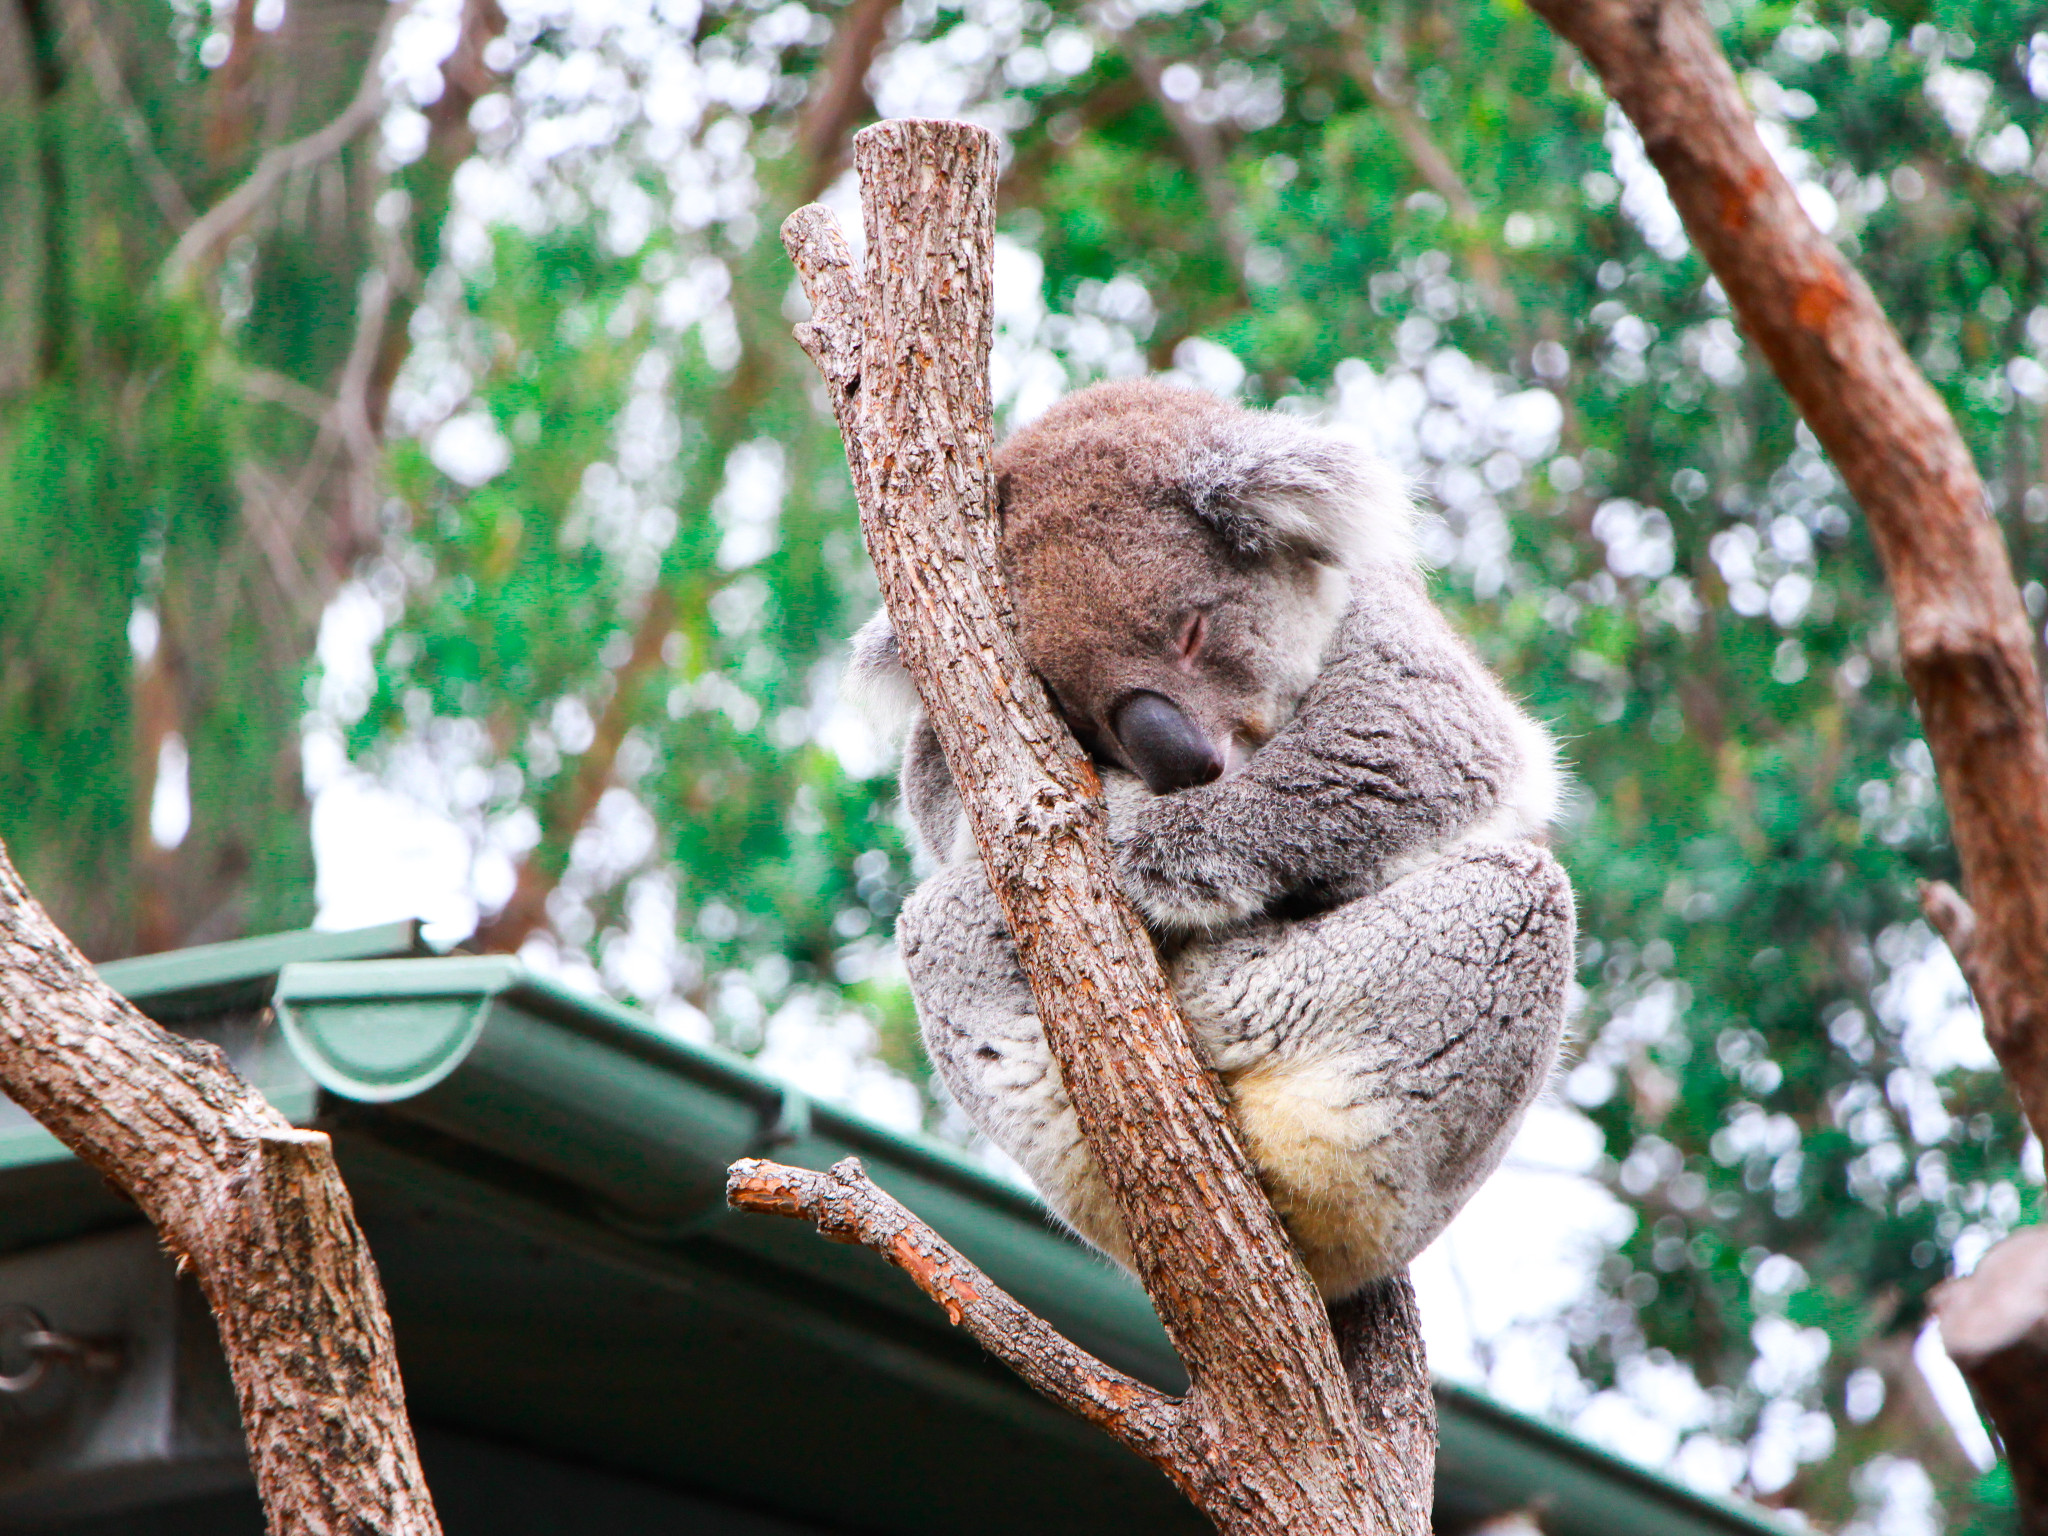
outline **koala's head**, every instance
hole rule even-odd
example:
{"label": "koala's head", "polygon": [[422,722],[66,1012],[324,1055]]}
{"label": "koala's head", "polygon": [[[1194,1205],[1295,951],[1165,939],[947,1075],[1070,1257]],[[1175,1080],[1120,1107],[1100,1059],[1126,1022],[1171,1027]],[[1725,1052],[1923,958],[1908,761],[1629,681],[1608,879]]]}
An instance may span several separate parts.
{"label": "koala's head", "polygon": [[[1351,445],[1292,417],[1237,408],[1202,393],[1150,381],[1102,384],[1070,396],[1010,439],[996,455],[1003,566],[1011,589],[1022,649],[1084,747],[1100,761],[1129,769],[1158,794],[1206,783],[1237,768],[1288,719],[1318,671],[1349,596],[1348,573],[1372,564],[1412,564],[1409,504],[1396,474]],[[895,662],[893,641],[879,617],[856,642],[855,671],[871,682]]]}

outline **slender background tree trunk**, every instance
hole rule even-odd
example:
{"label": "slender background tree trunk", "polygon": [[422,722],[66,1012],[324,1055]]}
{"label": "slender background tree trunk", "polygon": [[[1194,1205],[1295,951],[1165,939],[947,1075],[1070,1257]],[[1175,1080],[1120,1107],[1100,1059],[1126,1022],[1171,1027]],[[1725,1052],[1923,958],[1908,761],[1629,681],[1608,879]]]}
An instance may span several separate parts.
{"label": "slender background tree trunk", "polygon": [[[1916,367],[1861,276],[1815,226],[1760,138],[1735,76],[1696,0],[1531,0],[1532,7],[1587,58],[1638,131],[1701,255],[1866,514],[1897,606],[1900,662],[1920,708],[1962,870],[1964,894],[1938,882],[1923,890],[1923,908],[1955,953],[1983,1015],[1987,1037],[2036,1135],[2048,1141],[2048,730],[2031,626],[1974,464],[1950,414]],[[2033,1326],[1975,1331],[1965,1361],[1979,1400],[2005,1439],[2029,1531],[2048,1530],[2048,1436],[2041,1431],[2048,1376],[2031,1366],[2048,1326],[2048,1291],[2039,1292]],[[2025,1359],[1999,1362],[1998,1337]]]}

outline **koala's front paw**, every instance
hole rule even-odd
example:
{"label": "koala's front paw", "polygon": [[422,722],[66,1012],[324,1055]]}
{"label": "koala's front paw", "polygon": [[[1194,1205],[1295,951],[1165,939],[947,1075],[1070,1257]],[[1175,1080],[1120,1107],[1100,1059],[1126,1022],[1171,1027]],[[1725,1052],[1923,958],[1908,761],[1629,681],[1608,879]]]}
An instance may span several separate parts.
{"label": "koala's front paw", "polygon": [[1117,848],[1120,884],[1126,896],[1158,931],[1176,934],[1206,933],[1232,925],[1261,912],[1265,902],[1234,867],[1197,857],[1175,856],[1171,842],[1150,831],[1139,831]]}
{"label": "koala's front paw", "polygon": [[1182,794],[1155,796],[1135,775],[1107,767],[1101,773],[1110,841],[1117,858],[1120,888],[1157,933],[1180,935],[1212,932],[1260,912],[1266,904],[1266,894],[1251,888],[1257,873],[1202,847],[1200,810]]}

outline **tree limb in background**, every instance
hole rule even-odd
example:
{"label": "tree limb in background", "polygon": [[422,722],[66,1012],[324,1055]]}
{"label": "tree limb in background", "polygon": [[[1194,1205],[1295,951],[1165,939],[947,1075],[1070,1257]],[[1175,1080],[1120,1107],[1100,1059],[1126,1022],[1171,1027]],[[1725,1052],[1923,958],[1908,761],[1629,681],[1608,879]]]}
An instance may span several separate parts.
{"label": "tree limb in background", "polygon": [[122,77],[120,67],[93,12],[91,0],[66,0],[64,11],[64,45],[80,55],[128,148],[137,173],[170,228],[183,232],[194,222],[195,213],[185,192],[157,154],[146,123]]}
{"label": "tree limb in background", "polygon": [[1200,121],[1168,93],[1164,84],[1164,68],[1134,28],[1114,26],[1098,11],[1096,18],[1118,45],[1147,96],[1167,122],[1190,170],[1194,173],[1208,206],[1215,232],[1225,247],[1237,307],[1250,306],[1247,269],[1251,246],[1235,189],[1227,174],[1225,149],[1214,126]]}
{"label": "tree limb in background", "polygon": [[[544,839],[518,861],[513,894],[502,908],[479,925],[474,941],[486,950],[513,952],[548,921],[546,904],[564,872],[542,854],[551,842],[565,850],[615,781],[618,754],[643,705],[648,682],[664,664],[663,647],[681,609],[673,581],[657,582],[635,627],[626,659],[612,672],[610,689],[594,716],[593,740],[564,781],[560,800],[542,807]],[[842,11],[822,65],[823,81],[807,101],[798,125],[793,163],[779,168],[806,201],[818,195],[837,175],[848,136],[873,107],[864,83],[899,0],[854,0]],[[748,432],[754,413],[780,375],[766,354],[766,344],[747,335],[746,317],[775,307],[759,295],[772,294],[782,278],[781,255],[763,237],[734,276],[735,312],[743,318],[741,359],[712,409],[706,450],[700,457],[716,477]],[[708,504],[716,480],[700,488]],[[777,275],[771,279],[765,269],[772,260]]]}
{"label": "tree limb in background", "polygon": [[797,148],[803,162],[804,176],[800,200],[807,203],[822,194],[841,169],[849,136],[857,124],[874,113],[865,79],[884,40],[889,19],[897,10],[897,0],[850,0],[838,20],[820,68],[817,86],[805,102],[797,127]]}
{"label": "tree limb in background", "polygon": [[[2029,622],[1973,462],[1950,415],[1908,355],[1863,279],[1811,221],[1757,133],[1732,70],[1696,0],[1531,0],[1532,8],[1585,55],[1637,130],[1701,254],[1866,514],[1894,596],[1902,669],[1914,693],[1942,787],[1968,900],[1943,885],[1929,888],[1922,906],[1952,946],[1982,1012],[1988,1039],[2035,1133],[2048,1140],[2048,730]],[[2048,1463],[2014,1484],[2048,1492]],[[2014,1459],[2048,1447],[2008,1434]],[[2037,1503],[2027,1518],[2048,1522],[2048,1507]]]}
{"label": "tree limb in background", "polygon": [[217,1047],[168,1034],[108,988],[32,897],[0,846],[0,1089],[137,1203],[181,1264],[190,1263],[214,1311],[237,1390],[252,1465],[273,1536],[330,1536],[373,1531],[383,1536],[438,1536],[440,1528],[419,1467],[381,1286],[324,1133],[295,1128],[229,1066]]}
{"label": "tree limb in background", "polygon": [[1484,230],[1481,210],[1461,175],[1431,134],[1428,125],[1415,108],[1403,81],[1395,85],[1371,55],[1363,22],[1354,15],[1340,29],[1346,73],[1380,112],[1391,134],[1418,175],[1446,204],[1467,264],[1489,310],[1509,331],[1518,351],[1526,350],[1525,318],[1506,285],[1499,257]]}
{"label": "tree limb in background", "polygon": [[2020,1515],[2020,1536],[2048,1536],[2048,1371],[2048,1228],[2034,1226],[2009,1236],[1986,1253],[1968,1277],[1950,1280],[1936,1291],[1933,1304],[1945,1347],[1965,1376],[1980,1407],[1998,1427],[2010,1466]]}
{"label": "tree limb in background", "polygon": [[244,181],[185,229],[165,261],[158,279],[166,292],[178,291],[236,235],[290,175],[330,158],[376,121],[386,102],[380,70],[395,24],[409,10],[409,0],[395,0],[385,15],[355,96],[336,117],[309,135],[267,151]]}
{"label": "tree limb in background", "polygon": [[[868,545],[902,652],[937,731],[1067,1089],[1127,1228],[1141,1276],[1193,1383],[1161,1441],[1172,1477],[1223,1531],[1235,1533],[1424,1533],[1429,1527],[1435,1437],[1426,1410],[1394,1426],[1366,1423],[1337,1352],[1327,1313],[1251,1169],[1215,1082],[1196,1052],[1146,931],[1114,885],[1097,777],[1019,654],[997,558],[988,362],[992,334],[994,138],[971,124],[903,120],[879,124],[856,136],[870,258],[859,276],[830,213],[814,205],[792,215],[783,232],[814,308],[797,335],[823,374],[842,430]],[[1373,1364],[1427,1396],[1411,1310],[1397,1303],[1362,1318],[1381,1340]],[[746,1163],[734,1173],[742,1196],[750,1179],[807,1176]],[[1009,1358],[1030,1346],[1015,1332],[997,1350]]]}

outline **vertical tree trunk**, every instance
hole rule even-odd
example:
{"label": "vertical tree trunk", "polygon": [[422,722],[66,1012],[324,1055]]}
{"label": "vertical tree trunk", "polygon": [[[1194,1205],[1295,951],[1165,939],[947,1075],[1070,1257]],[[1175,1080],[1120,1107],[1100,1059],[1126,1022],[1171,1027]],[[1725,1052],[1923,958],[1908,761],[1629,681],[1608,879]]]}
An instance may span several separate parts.
{"label": "vertical tree trunk", "polygon": [[[995,154],[992,136],[965,123],[890,121],[865,130],[854,141],[867,221],[867,267],[857,276],[829,212],[813,206],[792,216],[784,232],[812,299],[815,318],[797,333],[827,379],[843,433],[867,541],[900,646],[940,740],[1084,1132],[1111,1187],[1147,1288],[1193,1383],[1164,1429],[1151,1414],[1142,1437],[1106,1411],[1089,1415],[1159,1463],[1221,1529],[1234,1533],[1426,1532],[1431,1499],[1433,1418],[1410,1293],[1403,1282],[1370,1294],[1345,1312],[1356,1350],[1347,1376],[1323,1305],[1255,1178],[1216,1084],[1197,1054],[1148,936],[1113,881],[1096,774],[1022,662],[998,562],[989,391]],[[734,1202],[820,1220],[847,1185],[749,1164],[734,1171]],[[982,1318],[976,1332],[1008,1360],[1042,1357]],[[1025,1373],[1067,1406],[1100,1402],[1095,1378],[1057,1390]],[[1354,1384],[1375,1394],[1369,1418],[1353,1398]],[[873,1241],[915,1274],[893,1239]]]}

